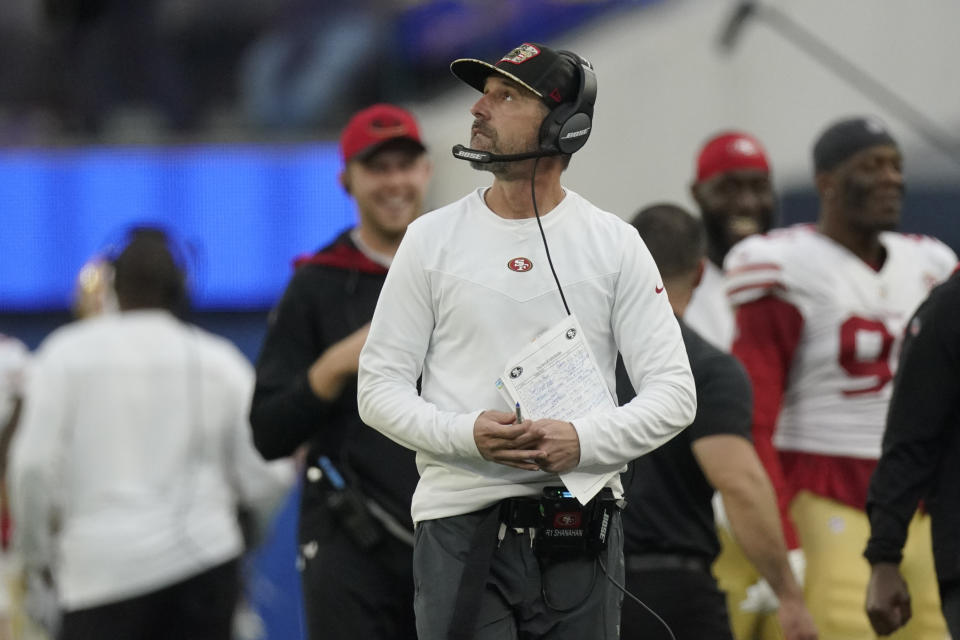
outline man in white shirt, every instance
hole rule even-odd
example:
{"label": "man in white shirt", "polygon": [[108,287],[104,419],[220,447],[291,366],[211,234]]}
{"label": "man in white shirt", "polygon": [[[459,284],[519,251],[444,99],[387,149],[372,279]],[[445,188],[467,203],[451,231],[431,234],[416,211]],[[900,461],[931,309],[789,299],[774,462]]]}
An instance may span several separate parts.
{"label": "man in white shirt", "polygon": [[292,469],[289,465],[269,467],[254,450],[246,417],[254,378],[252,366],[231,343],[182,322],[173,314],[186,309],[187,299],[184,274],[174,259],[163,231],[139,228],[114,262],[116,292],[121,313],[101,315],[69,325],[52,333],[39,348],[31,368],[20,427],[12,447],[10,477],[16,542],[28,573],[47,575],[55,584],[63,616],[59,639],[179,637],[228,640],[239,586],[238,561],[244,546],[236,513],[238,502],[265,518],[290,486]]}
{"label": "man in white shirt", "polygon": [[10,441],[18,423],[22,405],[22,390],[30,355],[29,351],[25,344],[16,338],[0,333],[0,488],[0,552],[0,640],[8,640],[13,637],[12,621],[16,614],[15,595],[11,589],[17,570],[17,561],[10,548],[10,521],[5,478]]}
{"label": "man in white shirt", "polygon": [[[454,154],[493,174],[493,184],[410,223],[386,279],[360,360],[358,403],[362,420],[416,452],[420,479],[411,505],[417,527],[414,548],[415,609],[420,640],[447,638],[618,638],[620,593],[603,574],[623,583],[622,528],[618,512],[604,509],[623,493],[617,470],[678,434],[695,416],[696,395],[681,336],[655,265],[634,228],[561,185],[560,177],[572,153],[584,145],[591,126],[596,87],[592,66],[577,55],[526,42],[494,64],[468,58],[452,62],[452,73],[484,94],[472,107],[471,149],[457,147]],[[523,420],[501,396],[495,384],[510,359],[545,330],[575,317],[612,400],[615,395],[615,367],[618,350],[639,393],[631,403],[578,416],[532,415]],[[551,494],[562,496],[564,482],[573,490],[572,471],[595,481],[591,490],[565,500],[570,509],[556,515],[568,523],[588,521],[593,513],[605,512],[605,550],[552,555],[548,529],[513,516],[527,508],[552,507]]]}

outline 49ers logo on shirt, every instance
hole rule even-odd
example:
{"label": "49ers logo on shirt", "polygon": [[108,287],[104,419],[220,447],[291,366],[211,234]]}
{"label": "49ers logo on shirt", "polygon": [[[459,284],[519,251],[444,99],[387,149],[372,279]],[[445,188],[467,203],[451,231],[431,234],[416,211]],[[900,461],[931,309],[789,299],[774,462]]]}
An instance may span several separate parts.
{"label": "49ers logo on shirt", "polygon": [[508,261],[507,266],[510,270],[517,272],[525,272],[531,270],[533,267],[533,263],[525,257],[517,257]]}
{"label": "49ers logo on shirt", "polygon": [[560,512],[555,514],[553,523],[555,528],[578,528],[581,524],[581,513],[577,512]]}

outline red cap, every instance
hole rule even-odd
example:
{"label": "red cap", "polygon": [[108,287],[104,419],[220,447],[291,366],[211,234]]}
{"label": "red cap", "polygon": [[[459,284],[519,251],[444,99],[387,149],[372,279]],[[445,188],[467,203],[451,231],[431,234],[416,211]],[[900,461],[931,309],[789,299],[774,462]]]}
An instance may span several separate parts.
{"label": "red cap", "polygon": [[765,151],[756,138],[743,132],[730,131],[719,134],[708,141],[701,150],[697,160],[697,182],[705,181],[717,174],[740,169],[756,169],[769,172],[769,167]]}
{"label": "red cap", "polygon": [[368,155],[377,148],[388,141],[399,139],[409,140],[425,150],[416,121],[412,114],[394,105],[381,103],[373,105],[358,112],[352,117],[343,130],[340,141],[341,153],[345,164],[360,156]]}

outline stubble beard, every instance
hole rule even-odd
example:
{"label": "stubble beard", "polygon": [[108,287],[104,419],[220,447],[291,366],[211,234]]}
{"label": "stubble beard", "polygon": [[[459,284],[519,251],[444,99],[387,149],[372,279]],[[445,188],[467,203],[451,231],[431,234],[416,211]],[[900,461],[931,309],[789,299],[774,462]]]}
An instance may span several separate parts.
{"label": "stubble beard", "polygon": [[471,162],[470,164],[473,169],[480,171],[487,171],[499,178],[506,178],[509,174],[511,162],[489,162],[485,163],[479,162]]}
{"label": "stubble beard", "polygon": [[[480,162],[471,161],[470,165],[474,170],[490,172],[498,179],[504,181],[513,181],[525,179],[529,179],[529,171],[519,170],[526,161],[504,161]],[[503,150],[499,148],[499,137],[496,131],[481,125],[478,126],[479,132],[491,141],[490,149],[473,148],[496,155],[510,155],[518,153],[525,153],[538,150],[536,141],[527,141],[527,144],[521,145],[522,150]]]}

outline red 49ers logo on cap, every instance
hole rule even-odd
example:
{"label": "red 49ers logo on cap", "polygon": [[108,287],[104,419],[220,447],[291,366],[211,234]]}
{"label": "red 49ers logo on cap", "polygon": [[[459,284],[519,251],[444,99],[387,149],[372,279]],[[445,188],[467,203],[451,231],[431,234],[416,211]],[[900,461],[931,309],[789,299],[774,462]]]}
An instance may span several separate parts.
{"label": "red 49ers logo on cap", "polygon": [[501,62],[506,61],[515,64],[520,64],[540,54],[540,49],[529,43],[524,43],[505,55],[500,61]]}
{"label": "red 49ers logo on cap", "polygon": [[525,257],[517,257],[508,261],[507,265],[510,270],[517,272],[525,272],[531,270],[533,267],[533,263]]}

